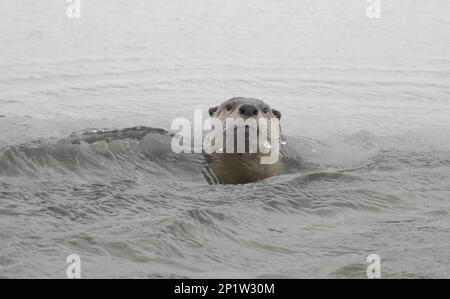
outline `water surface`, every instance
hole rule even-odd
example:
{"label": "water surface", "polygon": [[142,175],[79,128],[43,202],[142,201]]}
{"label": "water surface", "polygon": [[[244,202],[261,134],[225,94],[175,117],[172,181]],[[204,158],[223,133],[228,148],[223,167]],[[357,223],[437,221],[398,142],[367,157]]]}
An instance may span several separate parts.
{"label": "water surface", "polygon": [[[65,278],[67,256],[75,252],[82,258],[82,275],[86,278],[110,277],[157,278],[246,278],[273,277],[366,278],[366,257],[374,252],[382,257],[382,278],[450,277],[450,183],[450,39],[450,4],[445,1],[382,1],[382,19],[369,19],[366,15],[367,1],[203,1],[82,1],[82,18],[74,21],[66,17],[66,1],[21,1],[1,2],[0,31],[0,276],[9,278],[38,277]],[[206,109],[234,96],[259,97],[282,112],[282,125],[294,171],[253,184],[237,185],[209,185],[202,174],[204,160],[199,155],[176,155],[170,151],[169,138],[154,127],[168,130],[174,117],[192,118],[194,109]],[[118,129],[115,134],[90,133],[89,138],[79,132],[94,128]]]}

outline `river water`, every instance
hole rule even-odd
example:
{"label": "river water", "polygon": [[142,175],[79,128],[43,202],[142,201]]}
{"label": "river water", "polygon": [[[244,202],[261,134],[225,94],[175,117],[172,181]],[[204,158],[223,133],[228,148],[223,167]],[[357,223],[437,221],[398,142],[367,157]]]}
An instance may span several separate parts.
{"label": "river water", "polygon": [[[365,278],[370,253],[381,256],[381,278],[450,278],[450,1],[381,0],[381,19],[366,17],[367,1],[229,0],[81,1],[81,19],[69,19],[66,14],[67,1],[42,0],[1,1],[0,36],[0,278],[66,278],[67,256],[74,253],[81,257],[82,277],[187,278]],[[256,183],[240,185],[209,185],[202,175],[204,161],[196,155],[175,155],[169,148],[170,138],[153,128],[169,129],[174,117],[193,117],[194,109],[202,109],[206,118],[208,108],[236,95],[260,98],[282,113],[281,123],[294,171]],[[79,132],[95,128],[117,129],[110,134],[100,131]]]}

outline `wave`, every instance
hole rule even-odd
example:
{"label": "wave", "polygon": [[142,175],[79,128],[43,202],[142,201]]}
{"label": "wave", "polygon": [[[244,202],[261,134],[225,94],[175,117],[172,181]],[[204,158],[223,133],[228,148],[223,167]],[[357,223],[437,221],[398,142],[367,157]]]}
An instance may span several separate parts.
{"label": "wave", "polygon": [[87,130],[79,133],[75,133],[68,137],[60,140],[39,140],[31,143],[4,147],[0,152],[0,175],[20,177],[35,177],[53,175],[99,176],[119,174],[125,175],[129,173],[140,172],[157,177],[161,177],[188,172],[202,165],[201,157],[197,155],[175,155],[170,148],[171,135],[166,131],[161,129],[146,127],[135,127],[121,130],[97,129]]}

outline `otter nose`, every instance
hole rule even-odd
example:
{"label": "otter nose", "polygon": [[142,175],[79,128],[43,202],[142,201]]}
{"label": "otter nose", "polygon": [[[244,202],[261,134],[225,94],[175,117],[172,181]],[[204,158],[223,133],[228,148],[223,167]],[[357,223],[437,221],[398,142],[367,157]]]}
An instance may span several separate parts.
{"label": "otter nose", "polygon": [[255,106],[246,104],[243,104],[239,109],[240,114],[244,116],[256,116],[258,114],[258,110]]}

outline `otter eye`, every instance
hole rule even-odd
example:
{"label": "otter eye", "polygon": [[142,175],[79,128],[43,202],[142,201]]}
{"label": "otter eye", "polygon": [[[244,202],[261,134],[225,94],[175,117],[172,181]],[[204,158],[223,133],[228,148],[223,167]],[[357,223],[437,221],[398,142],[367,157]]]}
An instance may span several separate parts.
{"label": "otter eye", "polygon": [[267,113],[268,112],[268,108],[265,107],[262,109],[263,113]]}
{"label": "otter eye", "polygon": [[232,105],[230,104],[229,103],[226,107],[226,108],[228,111],[232,110]]}

